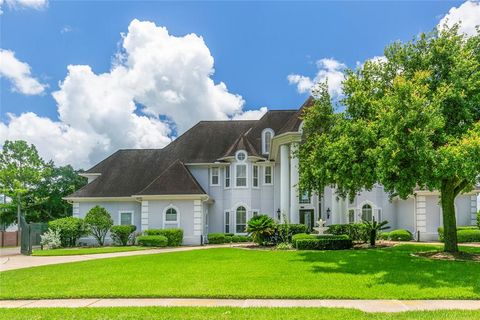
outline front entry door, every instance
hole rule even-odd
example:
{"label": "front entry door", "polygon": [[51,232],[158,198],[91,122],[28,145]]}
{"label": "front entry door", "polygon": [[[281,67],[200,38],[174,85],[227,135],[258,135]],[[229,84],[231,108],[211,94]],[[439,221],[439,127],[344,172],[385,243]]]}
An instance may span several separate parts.
{"label": "front entry door", "polygon": [[314,210],[310,209],[311,210],[300,210],[300,219],[299,219],[301,224],[305,224],[309,230],[310,231],[313,229],[314,225]]}

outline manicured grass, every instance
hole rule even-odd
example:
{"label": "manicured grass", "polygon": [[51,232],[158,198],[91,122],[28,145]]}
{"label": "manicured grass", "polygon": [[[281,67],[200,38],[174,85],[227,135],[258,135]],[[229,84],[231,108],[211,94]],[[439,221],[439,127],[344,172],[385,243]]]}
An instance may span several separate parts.
{"label": "manicured grass", "polygon": [[138,246],[119,246],[117,247],[103,247],[81,248],[63,248],[59,249],[39,250],[34,250],[32,254],[34,256],[59,256],[80,255],[84,255],[106,253],[110,253],[132,251],[136,251],[140,250],[151,249],[151,248],[142,247]]}
{"label": "manicured grass", "polygon": [[[379,249],[333,251],[270,251],[224,248],[105,259],[0,272],[0,299],[41,298],[124,297],[206,297],[229,298],[290,298],[373,299],[480,299],[480,263],[432,260],[410,256],[413,251],[438,250],[436,246],[400,245],[395,247]],[[463,247],[464,251],[479,252],[480,248]]]}
{"label": "manicured grass", "polygon": [[221,319],[226,320],[276,320],[280,319],[291,320],[309,319],[314,320],[342,320],[346,319],[365,320],[445,320],[449,319],[462,320],[480,319],[480,311],[427,311],[392,313],[365,313],[357,310],[325,308],[194,308],[180,307],[168,308],[156,307],[128,308],[122,307],[120,308],[81,308],[75,309],[63,308],[41,309],[3,309],[0,313],[0,319],[19,320],[35,320],[46,319],[51,320],[78,319],[86,320],[97,319],[159,319],[172,320],[176,319],[209,320]]}

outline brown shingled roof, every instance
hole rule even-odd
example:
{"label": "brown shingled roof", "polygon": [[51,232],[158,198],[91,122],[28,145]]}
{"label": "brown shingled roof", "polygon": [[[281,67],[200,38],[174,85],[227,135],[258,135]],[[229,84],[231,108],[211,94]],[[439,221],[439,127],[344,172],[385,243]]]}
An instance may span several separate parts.
{"label": "brown shingled roof", "polygon": [[288,132],[298,132],[300,125],[302,121],[301,116],[305,108],[312,106],[314,103],[314,99],[311,95],[303,104],[295,113],[286,123],[280,130],[277,134],[280,134]]}

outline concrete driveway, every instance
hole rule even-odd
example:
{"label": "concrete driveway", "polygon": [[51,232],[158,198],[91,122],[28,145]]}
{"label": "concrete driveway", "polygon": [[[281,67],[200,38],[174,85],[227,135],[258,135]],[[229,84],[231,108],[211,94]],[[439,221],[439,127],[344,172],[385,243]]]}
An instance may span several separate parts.
{"label": "concrete driveway", "polygon": [[85,255],[65,256],[27,256],[19,254],[19,249],[13,248],[2,248],[0,258],[0,272],[11,270],[33,267],[47,265],[58,264],[90,260],[119,257],[156,254],[175,252],[198,250],[203,250],[215,248],[230,247],[241,247],[250,244],[246,243],[242,244],[224,244],[218,245],[196,246],[156,249],[149,249],[145,250],[111,253]]}

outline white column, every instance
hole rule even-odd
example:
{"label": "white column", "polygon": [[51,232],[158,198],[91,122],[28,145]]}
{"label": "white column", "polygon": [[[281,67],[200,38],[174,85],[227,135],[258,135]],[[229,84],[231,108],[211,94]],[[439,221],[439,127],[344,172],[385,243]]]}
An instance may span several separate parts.
{"label": "white column", "polygon": [[148,229],[149,227],[149,202],[147,201],[142,201],[141,204],[141,230],[142,232]]}
{"label": "white column", "polygon": [[283,221],[283,214],[289,216],[289,202],[290,194],[289,171],[290,167],[289,162],[289,145],[281,145],[280,148],[280,202],[281,218]]}
{"label": "white column", "polygon": [[332,188],[331,200],[332,208],[331,206],[330,217],[330,223],[333,224],[337,224],[339,223],[339,219],[338,219],[340,211],[341,211],[339,199],[337,201],[338,196],[335,189]]}
{"label": "white column", "polygon": [[72,205],[73,209],[73,217],[79,217],[79,204],[78,202],[74,202]]}
{"label": "white column", "polygon": [[420,234],[420,238],[422,239],[422,233],[426,233],[426,197],[424,196],[417,196],[416,199],[416,209],[415,207],[416,213],[416,231],[421,233]]}
{"label": "white column", "polygon": [[471,198],[471,223],[474,227],[477,223],[477,197],[476,195],[472,195]]}
{"label": "white column", "polygon": [[295,154],[296,149],[297,151],[298,143],[292,143],[290,149],[290,155],[291,153],[290,162],[290,219],[291,223],[295,223],[295,224],[299,223],[299,207],[298,186],[299,179],[298,162],[299,164],[298,158]]}
{"label": "white column", "polygon": [[203,217],[203,213],[201,200],[194,200],[193,203],[194,207],[193,211],[194,219],[194,223],[193,228],[194,232],[194,236],[201,236],[203,231],[203,221],[202,223]]}

